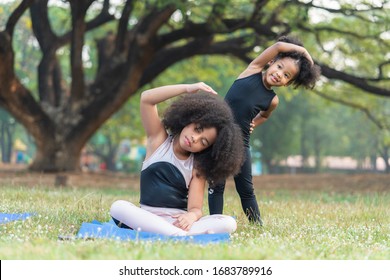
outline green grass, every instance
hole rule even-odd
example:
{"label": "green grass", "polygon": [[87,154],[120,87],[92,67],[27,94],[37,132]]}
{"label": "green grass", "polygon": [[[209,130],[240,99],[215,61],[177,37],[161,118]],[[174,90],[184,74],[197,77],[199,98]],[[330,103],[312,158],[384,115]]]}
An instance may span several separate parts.
{"label": "green grass", "polygon": [[[238,196],[233,190],[227,189],[225,196],[225,214],[237,216],[238,230],[231,237],[231,242],[222,244],[203,245],[169,242],[125,242],[109,240],[90,240],[58,241],[58,235],[75,235],[82,222],[94,220],[108,221],[110,204],[117,199],[127,199],[137,204],[139,192],[130,190],[92,188],[56,188],[52,186],[38,186],[34,187],[3,185],[0,189],[0,212],[34,212],[38,215],[24,221],[16,221],[6,224],[0,225],[0,259],[16,260],[31,259],[96,259],[135,259],[139,260],[162,259],[184,259],[188,260],[215,259],[225,260],[234,259],[250,259],[293,260],[297,259],[322,260],[330,259],[343,260],[390,259],[390,192],[372,193],[341,193],[321,191],[312,191],[277,189],[271,192],[257,192],[264,223],[262,228],[249,224],[242,212]],[[206,204],[204,212],[208,212]]]}

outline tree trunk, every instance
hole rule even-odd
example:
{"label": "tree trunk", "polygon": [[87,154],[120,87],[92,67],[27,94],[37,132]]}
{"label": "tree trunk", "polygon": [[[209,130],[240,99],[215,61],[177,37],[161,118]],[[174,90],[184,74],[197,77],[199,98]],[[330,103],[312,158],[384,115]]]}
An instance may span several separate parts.
{"label": "tree trunk", "polygon": [[322,163],[321,148],[321,142],[322,142],[316,131],[315,130],[314,141],[314,148],[315,162],[315,166],[314,168],[316,173],[319,173],[322,167]]}
{"label": "tree trunk", "polygon": [[1,142],[2,162],[5,163],[10,163],[11,161],[12,154],[12,150],[13,136],[10,130],[10,126],[8,123],[2,122],[1,125]]}
{"label": "tree trunk", "polygon": [[389,174],[390,173],[390,169],[389,154],[389,147],[384,147],[382,153],[381,152],[382,156],[382,157],[385,163],[385,173]]}
{"label": "tree trunk", "polygon": [[46,133],[35,139],[37,143],[44,143],[42,144],[38,144],[37,147],[36,154],[32,163],[30,166],[30,170],[35,171],[49,172],[66,171],[72,171],[80,169],[80,156],[81,150],[84,144],[83,142],[76,138],[71,141],[65,141],[57,140],[53,138],[51,133]]}
{"label": "tree trunk", "polygon": [[301,125],[300,146],[300,150],[302,158],[301,159],[301,172],[305,173],[307,169],[308,171],[309,169],[309,161],[308,163],[309,158],[308,141],[306,123],[306,119],[304,119],[301,121]]}
{"label": "tree trunk", "polygon": [[33,161],[29,168],[31,171],[48,172],[74,171],[80,170],[80,150],[76,150],[72,147],[68,147],[69,145],[62,146],[64,145],[58,146],[56,145],[50,149],[38,149],[35,156]]}

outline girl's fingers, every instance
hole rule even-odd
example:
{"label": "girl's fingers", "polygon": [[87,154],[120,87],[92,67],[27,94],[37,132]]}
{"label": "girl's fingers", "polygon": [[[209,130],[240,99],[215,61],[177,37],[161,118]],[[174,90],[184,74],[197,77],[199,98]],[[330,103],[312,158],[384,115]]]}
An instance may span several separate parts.
{"label": "girl's fingers", "polygon": [[199,86],[199,90],[200,90],[211,93],[216,94],[217,94],[217,92],[209,86],[206,84],[202,82],[201,82],[197,85]]}

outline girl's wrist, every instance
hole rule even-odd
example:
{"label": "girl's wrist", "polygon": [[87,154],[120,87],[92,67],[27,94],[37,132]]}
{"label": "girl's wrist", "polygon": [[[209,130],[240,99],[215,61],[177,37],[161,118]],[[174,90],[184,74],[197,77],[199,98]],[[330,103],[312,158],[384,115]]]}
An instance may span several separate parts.
{"label": "girl's wrist", "polygon": [[192,210],[188,211],[188,214],[192,214],[191,215],[194,219],[196,221],[201,218],[202,214],[201,210],[197,209],[198,210]]}

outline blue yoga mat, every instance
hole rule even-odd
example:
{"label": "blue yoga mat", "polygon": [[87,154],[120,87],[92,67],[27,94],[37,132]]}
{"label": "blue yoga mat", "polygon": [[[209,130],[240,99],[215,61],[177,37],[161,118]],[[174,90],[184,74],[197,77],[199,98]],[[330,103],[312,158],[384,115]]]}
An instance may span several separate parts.
{"label": "blue yoga mat", "polygon": [[129,229],[119,228],[111,221],[107,223],[102,223],[98,221],[94,221],[90,223],[83,223],[76,237],[79,238],[102,238],[125,241],[129,241],[131,240],[136,241],[140,240],[149,241],[181,241],[200,244],[205,244],[226,242],[230,241],[230,235],[227,233],[207,234],[203,234],[188,236],[170,236],[159,234],[147,232],[137,231]]}
{"label": "blue yoga mat", "polygon": [[0,213],[0,224],[4,224],[7,223],[17,220],[24,220],[30,217],[31,216],[36,215],[32,213]]}

